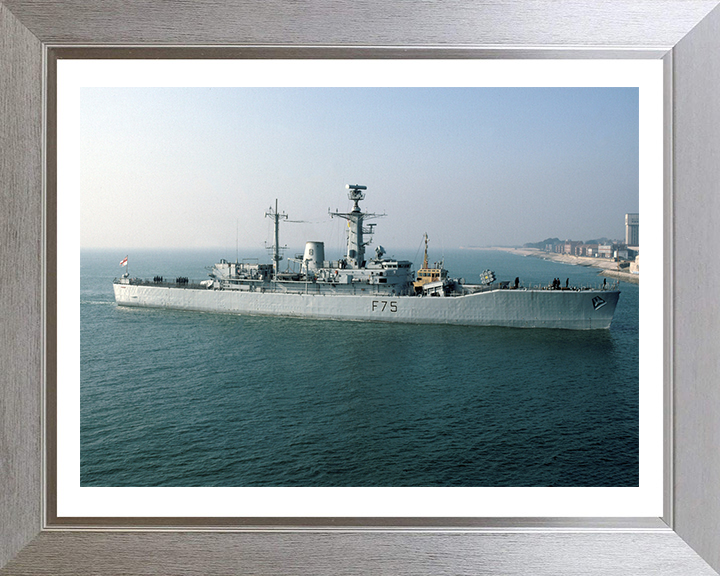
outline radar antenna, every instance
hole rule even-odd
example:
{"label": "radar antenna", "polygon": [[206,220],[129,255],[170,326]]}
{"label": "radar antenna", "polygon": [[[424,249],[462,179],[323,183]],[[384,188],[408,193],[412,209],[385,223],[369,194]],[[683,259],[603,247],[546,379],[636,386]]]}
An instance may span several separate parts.
{"label": "radar antenna", "polygon": [[359,205],[359,201],[365,198],[364,190],[368,190],[366,186],[358,185],[349,185],[349,184],[345,186],[349,190],[348,195],[349,199],[354,202],[353,211],[360,212]]}

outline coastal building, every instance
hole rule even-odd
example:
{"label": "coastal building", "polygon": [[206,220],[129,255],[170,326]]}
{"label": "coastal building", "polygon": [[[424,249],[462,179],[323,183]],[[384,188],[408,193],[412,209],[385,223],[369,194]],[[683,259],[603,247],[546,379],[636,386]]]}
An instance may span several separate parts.
{"label": "coastal building", "polygon": [[611,258],[614,256],[614,244],[599,244],[597,249],[598,257]]}
{"label": "coastal building", "polygon": [[575,256],[582,257],[592,257],[596,255],[597,249],[597,244],[590,244],[582,243],[575,247]]}
{"label": "coastal building", "polygon": [[639,247],[639,213],[627,213],[625,216],[625,244],[630,247]]}
{"label": "coastal building", "polygon": [[585,244],[584,246],[585,252],[584,256],[591,257],[595,257],[599,254],[597,253],[598,249],[598,244]]}
{"label": "coastal building", "polygon": [[640,257],[639,255],[635,257],[634,261],[630,263],[629,272],[635,274],[639,274],[639,265]]}
{"label": "coastal building", "polygon": [[573,241],[569,240],[564,243],[563,248],[563,253],[572,255],[575,254],[575,248],[583,243],[579,241]]}
{"label": "coastal building", "polygon": [[632,261],[638,254],[638,249],[630,247],[623,245],[619,245],[617,253],[619,259]]}

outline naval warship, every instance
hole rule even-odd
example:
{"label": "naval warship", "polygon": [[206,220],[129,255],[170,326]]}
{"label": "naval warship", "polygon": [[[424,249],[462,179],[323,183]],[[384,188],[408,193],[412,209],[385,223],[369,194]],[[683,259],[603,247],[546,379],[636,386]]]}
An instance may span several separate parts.
{"label": "naval warship", "polygon": [[347,220],[347,249],[344,257],[330,261],[325,259],[324,242],[307,241],[303,254],[288,259],[288,267],[281,271],[280,222],[288,217],[271,208],[265,215],[274,221],[274,243],[272,247],[272,264],[221,260],[210,269],[209,278],[197,283],[180,276],[171,283],[158,276],[149,281],[124,274],[113,282],[116,303],[121,306],[150,307],[211,312],[344,320],[456,325],[575,329],[606,329],[610,327],[620,293],[616,283],[596,288],[562,287],[556,284],[545,287],[527,287],[515,282],[498,282],[491,270],[482,271],[479,284],[470,284],[461,279],[450,277],[442,262],[428,265],[426,234],[424,260],[421,268],[415,273],[412,262],[387,257],[385,249],[378,245],[371,256],[365,254],[376,225],[365,222],[381,215],[361,211],[359,204],[365,197],[366,186],[348,185],[348,196],[353,205],[351,212],[329,212],[330,217]]}

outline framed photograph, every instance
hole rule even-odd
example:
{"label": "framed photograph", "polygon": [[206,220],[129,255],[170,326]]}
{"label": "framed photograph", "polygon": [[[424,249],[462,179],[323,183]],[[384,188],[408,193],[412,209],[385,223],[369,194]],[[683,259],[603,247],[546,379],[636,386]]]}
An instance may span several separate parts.
{"label": "framed photograph", "polygon": [[[312,60],[134,61],[130,60],[57,60],[58,205],[58,277],[81,279],[58,284],[57,417],[57,518],[64,523],[91,523],[91,517],[202,516],[237,518],[243,524],[274,516],[305,518],[387,517],[661,516],[662,508],[662,367],[650,359],[662,355],[662,318],[647,311],[662,308],[661,292],[639,298],[638,276],[619,272],[615,258],[558,254],[566,245],[555,240],[555,251],[501,248],[550,233],[623,236],[625,213],[644,213],[643,241],[658,248],[643,259],[644,282],[662,285],[662,61]],[[341,184],[358,172],[363,185]],[[612,277],[597,276],[607,263]],[[568,267],[567,258],[588,264]]]}
{"label": "framed photograph", "polygon": [[[164,8],[148,20],[140,7],[94,19],[91,5],[37,10],[23,2],[0,3],[0,32],[10,55],[3,65],[4,135],[10,151],[1,176],[9,192],[3,205],[3,349],[8,385],[3,384],[3,485],[8,487],[1,512],[11,520],[3,530],[0,563],[9,574],[72,571],[255,573],[420,572],[526,573],[529,561],[538,573],[598,573],[713,574],[719,566],[717,487],[709,480],[720,466],[711,441],[719,428],[712,378],[714,374],[713,309],[707,293],[717,272],[704,263],[689,228],[707,245],[715,241],[709,197],[720,176],[712,160],[720,112],[712,96],[720,78],[713,56],[720,20],[716,2],[666,3],[661,9],[624,4],[619,10],[594,15],[603,22],[588,35],[580,20],[588,15],[585,5],[545,6],[542,19],[569,21],[549,35],[509,18],[520,5],[474,5],[455,28],[434,28],[438,46],[429,46],[407,27],[388,33],[381,6],[371,10],[371,42],[357,47],[360,33],[334,16],[322,16],[324,30],[337,26],[356,40],[350,48],[335,34],[303,30],[290,46],[276,26],[256,20],[267,8],[195,6],[192,13],[198,26],[155,29]],[[642,211],[650,246],[639,313],[645,326],[639,349],[640,409],[635,416],[640,458],[613,469],[626,471],[622,479],[582,480],[587,461],[607,459],[624,424],[614,424],[593,457],[582,447],[570,481],[515,474],[505,485],[495,476],[468,476],[453,485],[417,454],[397,467],[412,473],[398,476],[389,454],[382,479],[375,470],[363,479],[338,474],[310,486],[295,463],[279,464],[275,473],[264,460],[240,491],[229,482],[181,478],[174,483],[141,472],[126,455],[92,451],[93,426],[80,409],[78,358],[96,352],[78,345],[90,304],[63,290],[108,254],[96,252],[80,260],[81,247],[101,248],[115,222],[108,215],[115,209],[123,221],[122,190],[104,179],[109,165],[97,153],[110,138],[127,139],[133,127],[110,115],[124,105],[139,117],[137,127],[172,122],[161,108],[172,106],[179,119],[208,113],[192,98],[209,89],[219,106],[241,103],[263,119],[262,103],[275,99],[280,110],[296,107],[300,85],[303,117],[332,103],[341,117],[352,104],[347,86],[371,99],[378,115],[393,101],[396,132],[406,139],[405,110],[421,111],[429,89],[438,111],[444,101],[454,113],[463,109],[463,90],[511,101],[510,89],[527,101],[562,100],[566,116],[588,94],[604,98],[610,124],[639,125],[640,149],[650,150],[655,163],[637,159],[640,201],[619,211],[626,216]],[[345,181],[355,198],[327,211],[344,225],[339,250],[312,265],[312,289],[336,290],[339,280],[324,273],[368,275],[367,285],[391,280],[388,265],[414,261],[408,244],[363,258],[363,221],[353,237],[353,203],[370,200],[372,187]],[[144,194],[161,209],[137,208],[151,219],[130,232],[137,238],[183,238],[172,226],[186,221],[163,217],[172,203]],[[225,238],[235,235],[235,277],[240,278],[240,219],[216,216],[196,202],[185,209],[212,220]],[[278,228],[285,204],[262,209],[277,226],[268,238],[276,278],[281,273]],[[373,203],[367,212],[386,210],[396,239],[411,235],[407,223],[391,214],[409,203]],[[84,165],[97,166],[102,175],[80,170],[66,139],[70,126],[80,126]],[[134,253],[120,253],[117,286],[142,286],[131,271]],[[282,274],[304,276],[309,291],[312,259],[299,251]],[[300,210],[338,198],[305,198],[306,205],[288,197],[291,221],[318,217]],[[104,188],[97,198],[113,202],[90,207],[62,188]],[[152,289],[165,289],[166,280],[149,271],[160,262],[149,256],[137,263]],[[526,270],[507,294],[534,291],[532,272]],[[594,288],[572,286],[543,286],[548,293],[568,297]],[[577,93],[567,95],[552,70],[566,67]],[[182,246],[213,246],[207,226]],[[417,298],[452,288],[448,282],[422,284]],[[311,251],[323,251],[314,227],[302,222],[296,225],[312,236]],[[408,202],[419,187],[397,181],[392,184]],[[633,153],[616,149],[614,179]],[[483,291],[481,284],[454,279],[455,291]],[[429,7],[420,17],[430,30],[441,13]],[[209,144],[194,151],[211,157],[207,166],[222,164]],[[215,263],[213,282],[224,282],[217,271],[233,265],[231,257]],[[610,103],[634,100],[635,117]],[[606,286],[598,289],[596,309],[608,306]],[[362,135],[356,129],[347,138],[360,154]],[[253,230],[251,211],[242,213],[244,233]],[[288,231],[290,249],[300,248],[299,235]],[[242,265],[243,273],[266,272],[251,262]],[[494,231],[499,241],[482,245],[519,244]],[[291,118],[265,118],[288,130]],[[142,68],[152,79],[143,83],[132,77]],[[381,68],[393,81],[384,85],[376,74]],[[83,398],[91,403],[93,390],[83,383]],[[422,269],[444,271],[444,264],[423,264]],[[81,420],[85,462],[79,462]],[[240,84],[217,81],[217,77],[243,78]],[[168,290],[185,291],[179,276]],[[135,167],[153,155],[140,150]],[[178,454],[186,454],[198,439],[194,436]],[[460,77],[483,77],[483,82],[459,82]],[[454,366],[450,349],[438,356]],[[467,237],[464,253],[478,254]],[[134,160],[113,163],[125,172]],[[250,335],[268,326],[243,326]],[[445,248],[448,262],[464,262]],[[238,29],[208,23],[244,23]],[[194,183],[212,193],[213,182]],[[280,448],[286,439],[269,430]],[[448,113],[447,124],[458,125],[458,117]],[[433,205],[438,223],[446,217]],[[488,22],[481,31],[469,22]],[[519,69],[532,71],[521,82]],[[108,421],[119,416],[100,411]]]}

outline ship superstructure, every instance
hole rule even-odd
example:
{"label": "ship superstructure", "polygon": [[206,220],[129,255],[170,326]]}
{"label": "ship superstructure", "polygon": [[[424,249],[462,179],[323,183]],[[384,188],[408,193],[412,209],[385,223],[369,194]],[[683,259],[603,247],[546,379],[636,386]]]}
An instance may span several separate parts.
{"label": "ship superstructure", "polygon": [[274,243],[272,247],[272,264],[221,260],[212,267],[208,279],[201,282],[164,282],[157,277],[152,281],[130,278],[127,274],[113,283],[117,305],[155,307],[243,314],[253,314],[372,321],[582,329],[606,328],[610,326],[619,295],[617,288],[559,290],[521,287],[517,281],[512,288],[505,282],[496,284],[493,272],[483,271],[481,284],[468,284],[450,277],[442,261],[429,267],[426,235],[423,265],[415,275],[411,261],[388,258],[383,246],[376,246],[373,258],[365,251],[376,226],[365,222],[383,215],[363,212],[358,204],[365,198],[365,185],[347,185],[348,197],[353,204],[350,212],[329,212],[330,218],[342,218],[348,222],[346,254],[337,260],[326,260],[323,241],[308,241],[302,254],[288,260],[288,268],[282,272],[279,238],[280,221],[287,220],[287,215],[271,208],[265,215],[274,221]]}
{"label": "ship superstructure", "polygon": [[448,272],[444,267],[444,260],[436,262],[431,268],[428,263],[428,237],[426,232],[424,235],[424,258],[422,267],[418,270],[416,279],[413,283],[415,294],[432,293],[432,290],[443,286],[448,281]]}
{"label": "ship superstructure", "polygon": [[288,215],[278,213],[277,208],[266,213],[274,222],[273,265],[230,263],[224,260],[214,266],[210,274],[213,284],[207,287],[219,290],[236,290],[291,293],[320,294],[355,294],[360,293],[397,296],[410,294],[413,275],[412,262],[385,258],[385,251],[380,245],[376,248],[374,257],[367,260],[365,247],[370,243],[365,237],[372,234],[373,225],[365,226],[365,220],[380,215],[361,212],[358,202],[363,199],[365,186],[348,186],[350,199],[354,204],[352,211],[346,213],[330,212],[330,216],[348,220],[346,256],[333,262],[325,259],[324,241],[307,241],[303,254],[288,261],[299,265],[299,270],[280,271],[279,222]]}

